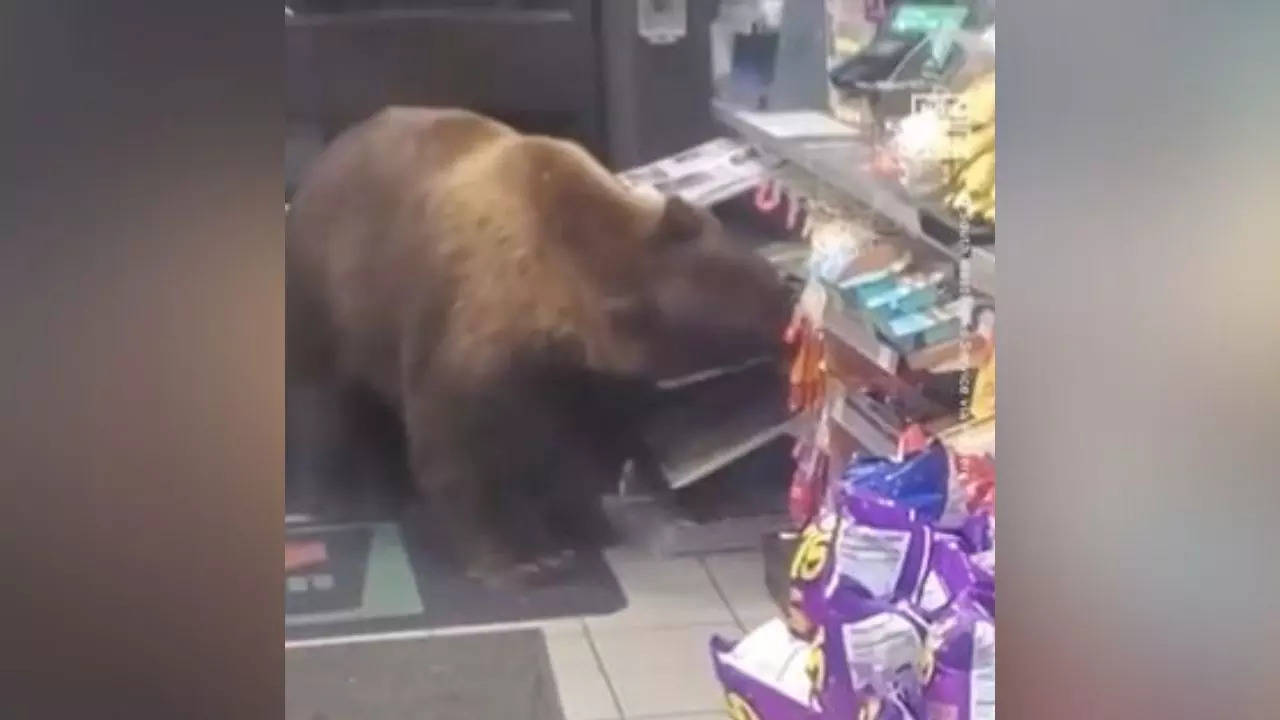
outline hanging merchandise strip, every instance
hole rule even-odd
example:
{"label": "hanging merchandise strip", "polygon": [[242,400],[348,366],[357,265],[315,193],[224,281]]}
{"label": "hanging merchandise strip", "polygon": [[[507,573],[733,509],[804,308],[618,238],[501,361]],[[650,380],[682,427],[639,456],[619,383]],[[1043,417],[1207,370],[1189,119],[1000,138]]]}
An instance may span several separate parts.
{"label": "hanging merchandise strip", "polygon": [[[830,196],[805,198],[809,209],[804,233],[811,245],[810,282],[788,337],[796,351],[792,372],[792,411],[812,411],[822,396],[822,422],[836,422],[866,449],[883,456],[900,458],[924,445],[930,434],[916,423],[897,431],[872,431],[868,419],[859,420],[845,401],[848,390],[828,381],[830,348],[834,338],[861,354],[888,377],[896,377],[903,357],[878,337],[885,332],[906,350],[914,350],[917,342],[925,342],[920,354],[953,342],[936,332],[947,326],[957,337],[961,383],[960,425],[979,415],[973,411],[975,364],[968,328],[971,324],[973,297],[963,292],[960,299],[934,309],[927,307],[937,297],[930,288],[942,277],[932,273],[901,274],[912,261],[908,253],[893,261],[892,242],[880,242],[869,226],[890,229],[865,207],[850,212],[832,208]],[[784,173],[778,181],[785,189],[780,193],[773,187],[763,194],[772,204],[795,200],[797,183]],[[984,398],[992,396],[993,370],[984,365]],[[981,418],[993,414],[992,402],[984,400]],[[887,265],[875,265],[873,249],[886,257]],[[845,307],[849,302],[860,303],[874,323],[855,308]],[[807,497],[807,488],[792,486],[796,497]],[[953,325],[937,325],[941,320],[954,317]],[[877,290],[876,282],[893,284]],[[822,451],[831,451],[826,443],[820,443]],[[919,301],[921,313],[911,310]]]}
{"label": "hanging merchandise strip", "polygon": [[[973,296],[971,263],[973,251],[970,216],[978,213],[994,222],[995,83],[993,74],[982,79],[959,98],[966,110],[977,114],[965,118],[963,132],[946,134],[955,147],[952,157],[965,157],[964,166],[956,172],[964,188],[951,199],[953,207],[959,206],[958,280],[961,297],[971,300]],[[962,367],[960,379],[961,404],[959,418],[961,426],[977,418],[976,409],[984,417],[994,414],[994,351],[983,365],[981,407],[974,408],[978,392],[974,385],[975,375],[971,335],[966,333],[962,341]],[[988,489],[986,482],[973,482],[980,473],[972,456],[965,454],[958,458],[958,475],[965,479],[971,500],[990,504],[994,509],[994,480]],[[989,166],[989,200],[982,199],[973,182],[968,180],[975,170],[980,172]],[[975,143],[982,148],[989,148],[976,167],[972,147]]]}
{"label": "hanging merchandise strip", "polygon": [[[853,199],[791,165],[783,164],[757,189],[756,205],[762,212],[805,204],[803,235],[810,245],[808,284],[786,338],[794,350],[790,403],[792,411],[819,415],[812,441],[796,445],[797,470],[791,482],[790,512],[794,524],[812,517],[816,499],[824,494],[817,479],[829,476],[833,450],[827,425],[836,424],[856,440],[862,452],[901,462],[925,450],[935,435],[919,423],[889,428],[849,400],[866,399],[860,386],[847,388],[828,378],[831,343],[837,339],[867,359],[900,389],[906,385],[897,375],[908,367],[901,360],[930,352],[945,360],[936,348],[945,345],[957,345],[960,405],[956,428],[993,415],[994,361],[989,352],[985,362],[976,362],[972,337],[975,303],[970,280],[971,239],[965,227],[954,276],[959,298],[941,305],[940,285],[950,274],[935,264],[918,265],[899,225],[873,207]],[[994,511],[994,480],[983,454],[955,453],[954,475],[957,480],[957,501]],[[978,400],[975,373],[982,364],[982,399]],[[838,477],[843,469],[832,467]]]}

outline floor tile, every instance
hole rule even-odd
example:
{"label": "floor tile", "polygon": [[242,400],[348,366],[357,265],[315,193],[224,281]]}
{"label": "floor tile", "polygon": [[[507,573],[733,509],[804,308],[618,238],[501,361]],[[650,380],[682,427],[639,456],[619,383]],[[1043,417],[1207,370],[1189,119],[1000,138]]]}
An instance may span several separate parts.
{"label": "floor tile", "polygon": [[777,609],[764,584],[763,557],[757,552],[728,553],[709,555],[703,559],[715,582],[727,601],[736,619],[745,625],[750,621],[775,616]]}
{"label": "floor tile", "polygon": [[727,606],[716,590],[700,560],[693,558],[666,558],[611,552],[606,554],[627,598],[627,607],[615,614],[585,618],[590,629],[624,627],[675,627],[703,624],[733,625],[735,621]]}
{"label": "floor tile", "polygon": [[748,634],[766,623],[779,618],[779,614],[775,612],[767,615],[752,615],[739,618],[743,632]]}
{"label": "floor tile", "polygon": [[621,715],[584,628],[576,633],[562,631],[546,633],[546,644],[559,694],[560,703],[566,720],[611,720]]}
{"label": "floor tile", "polygon": [[585,632],[585,627],[581,618],[556,618],[534,621],[530,625],[540,630],[549,638],[555,635],[578,635]]}
{"label": "floor tile", "polygon": [[733,639],[741,637],[741,631],[732,625],[673,628],[630,628],[590,629],[589,634],[603,662],[606,673],[627,718],[704,713],[714,714],[723,707],[722,690],[714,674],[709,645],[714,634]]}

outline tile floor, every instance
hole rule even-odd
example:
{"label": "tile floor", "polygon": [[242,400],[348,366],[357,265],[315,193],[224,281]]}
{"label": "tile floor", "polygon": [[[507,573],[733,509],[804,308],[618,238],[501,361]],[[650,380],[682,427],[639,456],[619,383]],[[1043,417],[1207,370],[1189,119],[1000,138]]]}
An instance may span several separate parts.
{"label": "tile floor", "polygon": [[712,670],[708,643],[713,634],[735,639],[775,614],[764,585],[760,552],[727,553],[695,558],[660,558],[623,548],[605,553],[628,597],[628,607],[614,615],[585,618],[575,623],[560,623],[544,630],[566,720],[692,720],[724,717],[722,693]]}
{"label": "tile floor", "polygon": [[[628,548],[606,550],[606,555],[628,598],[628,607],[610,616],[561,619],[520,625],[538,627],[543,631],[566,720],[702,720],[725,717],[721,690],[712,670],[709,642],[713,634],[736,639],[774,615],[774,610],[764,585],[762,558],[760,551],[677,558],[659,557]],[[477,627],[432,631],[443,633],[483,631]]]}

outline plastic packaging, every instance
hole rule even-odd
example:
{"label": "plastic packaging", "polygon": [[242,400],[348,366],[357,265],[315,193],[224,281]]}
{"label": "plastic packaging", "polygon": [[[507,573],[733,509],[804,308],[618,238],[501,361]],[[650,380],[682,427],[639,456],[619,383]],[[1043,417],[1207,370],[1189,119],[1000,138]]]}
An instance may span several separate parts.
{"label": "plastic packaging", "polygon": [[793,450],[793,456],[795,467],[788,493],[788,511],[794,527],[799,528],[803,526],[815,517],[826,495],[829,459],[827,453],[814,444],[797,442]]}
{"label": "plastic packaging", "polygon": [[[842,651],[834,654],[834,664],[829,664],[827,649],[840,643],[809,643],[792,638],[778,620],[761,626],[736,644],[717,637],[711,642],[713,665],[724,690],[728,715],[733,720],[825,720],[829,718],[856,718],[860,720],[921,720],[921,716],[910,708],[907,701],[897,693],[879,695],[853,691],[849,665],[842,661],[847,654]],[[908,645],[896,647],[895,652],[904,659],[908,651],[917,658],[921,655],[922,637],[913,631],[902,636]],[[861,630],[869,626],[865,622],[855,627],[854,635],[864,639],[882,638],[887,630]],[[873,617],[868,621],[889,629],[892,625]],[[907,673],[915,678],[919,673],[912,668]],[[858,667],[860,672],[867,673],[863,661]]]}
{"label": "plastic packaging", "polygon": [[[727,662],[728,644],[716,643],[717,671],[729,692],[735,718],[854,718],[876,720],[920,720],[937,717],[984,720],[994,711],[994,619],[995,613],[994,516],[988,512],[968,513],[954,484],[953,453],[936,441],[901,463],[872,457],[854,463],[801,534],[791,563],[787,619],[771,624],[771,643],[745,641],[732,649],[739,659]],[[946,528],[932,521],[954,515]],[[745,661],[758,653],[772,658]]]}
{"label": "plastic packaging", "polygon": [[900,506],[919,512],[924,520],[944,529],[959,529],[966,523],[987,523],[984,519],[973,520],[975,516],[994,516],[995,468],[992,458],[984,455],[961,454],[951,451],[942,441],[931,440],[921,451],[907,453],[902,461],[870,456],[859,457],[849,464],[843,473],[840,486],[843,491],[859,490],[881,496]]}
{"label": "plastic packaging", "polygon": [[810,318],[808,313],[801,309],[794,314],[792,321],[786,330],[784,340],[792,348],[793,358],[789,374],[789,388],[788,407],[793,412],[810,411],[820,404],[824,396],[826,370],[822,334],[818,324]]}
{"label": "plastic packaging", "polygon": [[927,627],[905,607],[872,600],[862,600],[846,605],[838,616],[833,616],[824,624],[815,647],[820,647],[824,671],[816,700],[825,717],[855,717],[867,704],[867,698],[892,699],[897,702],[880,702],[880,706],[891,707],[897,705],[908,712],[913,704],[918,706],[922,693],[921,670]]}
{"label": "plastic packaging", "polygon": [[989,610],[994,613],[994,572],[975,560],[965,549],[965,543],[958,538],[941,535],[935,537],[924,577],[917,594],[912,600],[912,605],[926,620],[935,621],[949,610],[953,603],[964,597],[970,597],[985,605],[990,605]]}
{"label": "plastic packaging", "polygon": [[886,121],[887,148],[895,160],[899,171],[898,180],[908,195],[914,199],[922,199],[939,196],[944,192],[949,176],[946,165],[949,157],[949,144],[947,135],[948,121],[943,111],[935,106],[926,106],[899,119]]}
{"label": "plastic packaging", "polygon": [[812,681],[806,673],[806,662],[810,654],[810,645],[792,637],[780,620],[765,623],[736,644],[715,636],[711,641],[712,659],[716,674],[724,689],[729,717],[735,720],[817,720],[821,717],[812,701]]}
{"label": "plastic packaging", "polygon": [[910,455],[902,462],[876,457],[859,457],[846,468],[843,478],[844,485],[850,490],[858,489],[883,496],[898,505],[918,511],[926,520],[935,521],[940,519],[947,508],[951,466],[950,453],[941,442],[933,441],[923,451]]}
{"label": "plastic packaging", "polygon": [[955,462],[956,482],[963,490],[966,508],[973,513],[979,512],[993,514],[995,509],[995,469],[993,460],[990,456],[960,455]]}
{"label": "plastic packaging", "polygon": [[942,717],[960,720],[995,720],[995,636],[994,615],[977,602],[961,599],[928,631],[926,658],[926,682],[924,690],[924,703],[928,717]]}
{"label": "plastic packaging", "polygon": [[810,209],[805,231],[812,248],[810,258],[810,273],[812,277],[833,284],[839,281],[864,248],[874,240],[874,235],[862,224],[826,213],[820,208]]}

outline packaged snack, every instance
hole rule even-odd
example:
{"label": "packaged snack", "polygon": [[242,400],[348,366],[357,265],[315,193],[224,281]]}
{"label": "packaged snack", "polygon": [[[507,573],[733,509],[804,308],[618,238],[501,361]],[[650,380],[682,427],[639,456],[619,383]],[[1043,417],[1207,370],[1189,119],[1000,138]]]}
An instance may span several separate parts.
{"label": "packaged snack", "polygon": [[818,694],[818,703],[825,714],[831,717],[854,717],[865,707],[867,698],[895,698],[905,706],[918,705],[922,695],[921,670],[927,626],[904,605],[864,599],[842,604],[841,612],[832,615],[819,634],[825,672]]}
{"label": "packaged snack", "polygon": [[887,146],[896,161],[898,169],[898,179],[905,191],[913,198],[922,198],[939,194],[945,187],[948,179],[947,164],[950,150],[948,133],[950,122],[940,107],[924,106],[898,120],[888,120],[887,125]]}
{"label": "packaged snack", "polygon": [[788,705],[777,707],[777,697],[738,679],[732,707],[762,714],[761,706],[776,714],[801,710],[815,715],[800,717],[918,720],[926,718],[985,718],[993,705],[993,640],[995,580],[994,575],[994,517],[987,512],[964,516],[947,529],[934,526],[925,514],[900,502],[913,497],[911,472],[943,477],[942,487],[947,488],[953,469],[948,450],[936,442],[902,464],[871,457],[852,464],[830,501],[802,531],[791,566],[787,619],[773,631],[786,634],[795,651],[773,650],[775,657],[795,657],[803,645],[808,695],[792,688]]}
{"label": "packaged snack", "polygon": [[941,299],[939,286],[944,278],[943,273],[936,271],[929,273],[920,273],[901,276],[893,278],[893,286],[874,293],[865,293],[864,309],[874,321],[883,324],[903,315],[923,311],[938,304]]}
{"label": "packaged snack", "polygon": [[840,279],[851,273],[857,273],[872,260],[878,259],[878,253],[871,252],[874,236],[867,227],[838,213],[830,212],[816,205],[809,213],[804,233],[810,242],[811,250],[809,264],[809,277],[833,284],[838,283]]}
{"label": "packaged snack", "polygon": [[962,597],[928,631],[926,642],[926,663],[924,701],[927,716],[960,720],[995,720],[995,637],[994,616],[979,602]]}
{"label": "packaged snack", "polygon": [[802,532],[790,570],[791,583],[786,623],[796,638],[812,641],[821,628],[845,621],[866,612],[867,602],[872,600],[890,604],[916,596],[923,574],[934,532],[910,510],[897,507],[883,498],[867,494],[842,492],[834,507],[824,509]]}
{"label": "packaged snack", "polygon": [[729,717],[735,720],[819,720],[820,716],[812,701],[813,684],[806,671],[810,653],[810,645],[792,637],[782,621],[774,620],[764,624],[735,644],[714,636],[711,643],[713,665],[724,690]]}
{"label": "packaged snack", "polygon": [[950,341],[959,337],[962,327],[960,316],[947,306],[939,306],[894,317],[886,321],[875,321],[875,326],[891,346],[903,353],[910,353],[934,345]]}
{"label": "packaged snack", "polygon": [[995,552],[994,547],[990,549],[972,556],[974,562],[994,578],[995,573]]}
{"label": "packaged snack", "polygon": [[976,376],[972,396],[970,402],[970,414],[973,419],[985,419],[995,415],[995,352],[991,354],[979,369]]}
{"label": "packaged snack", "polygon": [[790,584],[787,613],[787,626],[796,638],[812,641],[827,608],[826,586],[834,565],[832,545],[839,522],[835,513],[829,508],[823,508],[813,520],[802,530],[789,570]]}
{"label": "packaged snack", "polygon": [[902,462],[871,456],[859,457],[845,468],[841,484],[843,492],[860,491],[886,498],[894,504],[918,512],[922,520],[943,529],[958,530],[977,513],[992,513],[994,500],[994,464],[987,457],[956,454],[944,443],[935,439],[916,452],[905,452]]}
{"label": "packaged snack", "polygon": [[826,595],[831,605],[838,606],[841,597],[877,599],[893,602],[909,597],[919,585],[927,550],[932,540],[932,531],[915,512],[876,495],[844,488],[838,502],[840,520],[833,540],[831,572],[827,580]]}
{"label": "packaged snack", "polygon": [[875,457],[860,457],[846,468],[843,479],[846,489],[864,491],[882,496],[897,505],[918,511],[925,520],[935,521],[942,517],[947,507],[951,472],[951,459],[948,451],[942,443],[934,441],[922,451],[909,455],[901,462]]}
{"label": "packaged snack", "polygon": [[858,309],[866,309],[870,300],[883,293],[891,291],[898,286],[899,282],[897,276],[886,276],[879,279],[852,286],[842,295],[852,306]]}
{"label": "packaged snack", "polygon": [[912,423],[906,427],[899,433],[898,442],[898,457],[905,457],[923,451],[929,447],[930,439],[922,426],[917,423]]}
{"label": "packaged snack", "polygon": [[954,484],[958,485],[963,495],[966,509],[972,513],[994,513],[995,493],[995,469],[993,459],[985,455],[960,454],[956,456],[954,467]]}
{"label": "packaged snack", "polygon": [[965,551],[964,542],[958,538],[939,533],[934,539],[924,578],[912,604],[925,619],[932,621],[940,617],[949,610],[952,604],[965,595],[985,596],[990,595],[994,612],[994,572],[985,567]]}
{"label": "packaged snack", "polygon": [[886,281],[891,282],[912,263],[912,254],[889,242],[879,242],[871,244],[864,243],[863,248],[850,262],[842,268],[842,272],[833,279],[828,280],[838,287],[843,297],[855,302],[860,289],[865,297],[867,286],[884,288]]}
{"label": "packaged snack", "polygon": [[956,535],[963,543],[963,548],[965,552],[971,555],[994,550],[995,521],[994,514],[983,512],[978,512],[968,517],[954,531]]}
{"label": "packaged snack", "polygon": [[826,491],[829,460],[827,454],[815,445],[797,441],[792,454],[796,463],[788,493],[788,509],[794,528],[802,527],[815,516],[823,500]]}

